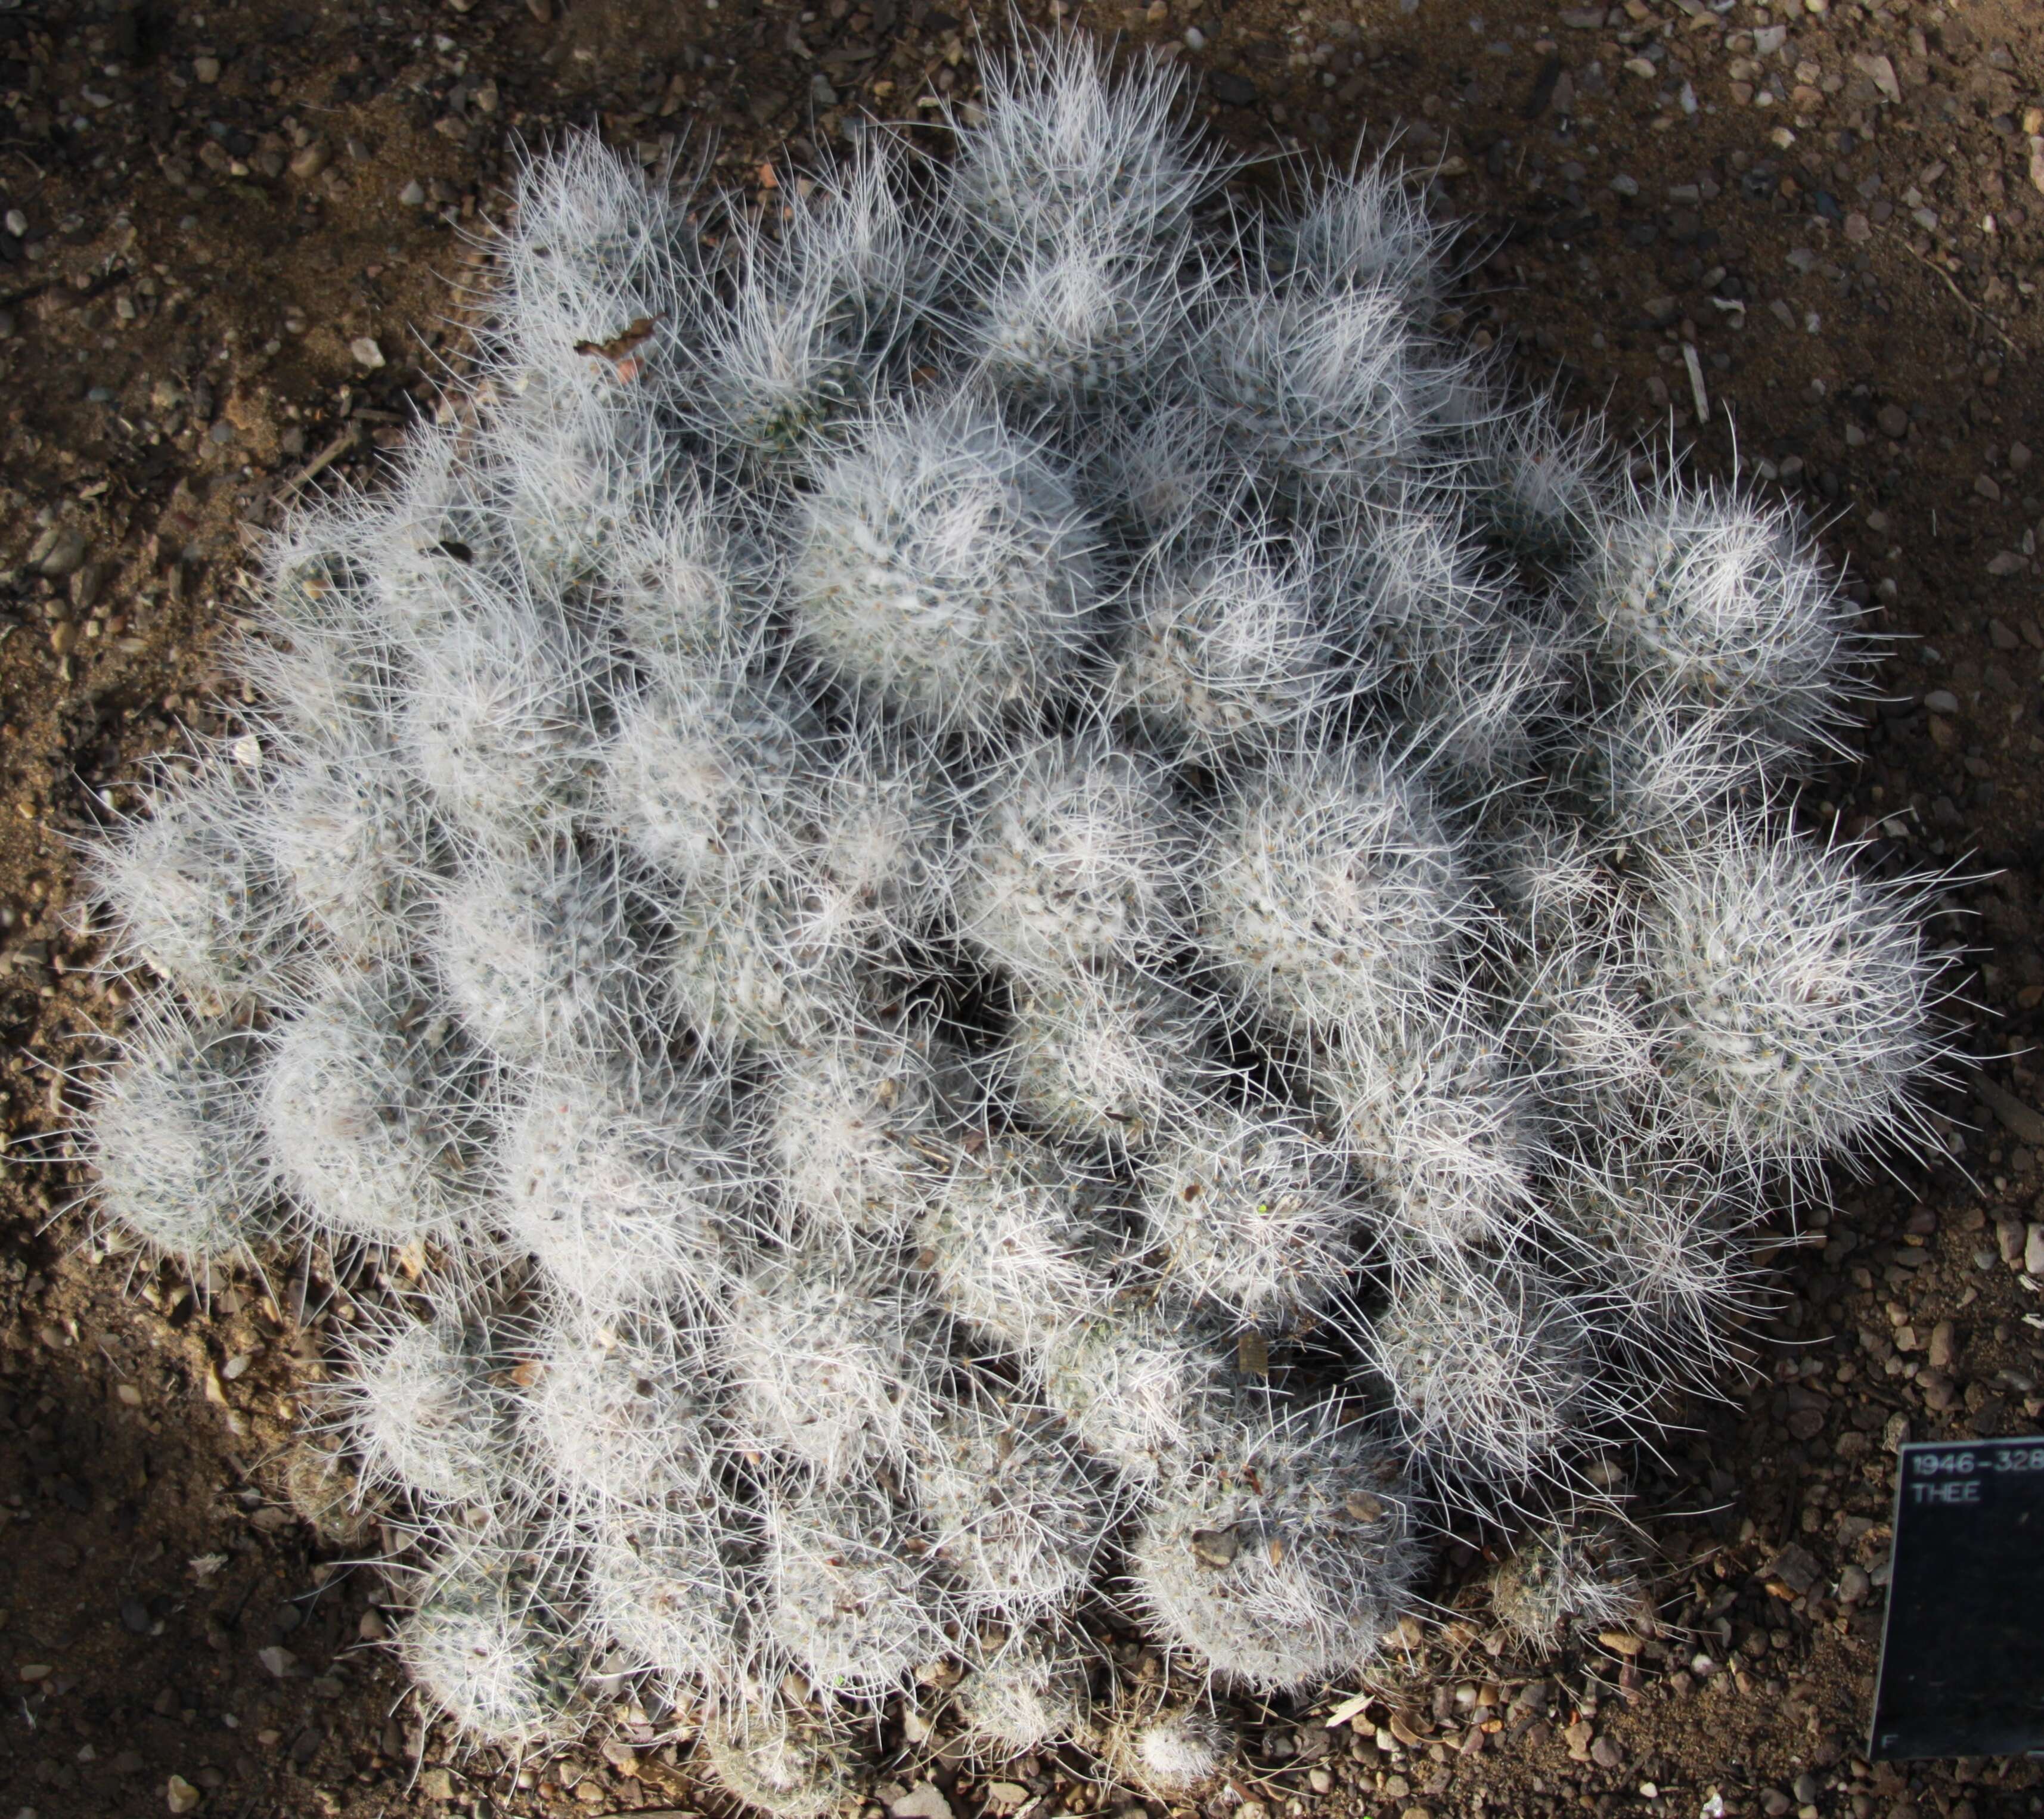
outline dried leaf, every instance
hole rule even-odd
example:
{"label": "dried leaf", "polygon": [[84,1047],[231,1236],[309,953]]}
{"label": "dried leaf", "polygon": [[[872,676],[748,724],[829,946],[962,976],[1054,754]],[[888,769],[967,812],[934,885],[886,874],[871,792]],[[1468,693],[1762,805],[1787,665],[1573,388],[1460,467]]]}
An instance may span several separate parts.
{"label": "dried leaf", "polygon": [[1366,1691],[1354,1694],[1341,1702],[1324,1721],[1325,1729],[1335,1729],[1362,1715],[1374,1702],[1376,1695]]}
{"label": "dried leaf", "polygon": [[637,317],[620,333],[604,342],[583,340],[574,343],[574,350],[578,355],[601,357],[618,363],[652,336],[657,318],[651,317]]}

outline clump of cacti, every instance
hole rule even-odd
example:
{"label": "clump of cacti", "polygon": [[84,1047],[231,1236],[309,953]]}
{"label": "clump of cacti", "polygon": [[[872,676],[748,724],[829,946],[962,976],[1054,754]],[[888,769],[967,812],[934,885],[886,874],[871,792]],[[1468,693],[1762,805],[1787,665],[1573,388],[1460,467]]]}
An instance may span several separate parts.
{"label": "clump of cacti", "polygon": [[[321,1445],[424,1561],[399,1648],[427,1698],[470,1733],[540,1746],[574,1733],[620,1685],[699,1725],[701,1760],[742,1800],[812,1819],[849,1798],[882,1702],[935,1685],[981,1756],[1078,1738],[1144,1790],[1175,1800],[1226,1769],[1235,1744],[1197,1679],[1272,1695],[1357,1671],[1415,1608],[1440,1512],[1589,1506],[1589,1462],[1681,1378],[1708,1378],[1753,1292],[1747,1236],[1775,1199],[1812,1195],[1825,1161],[1918,1135],[1943,989],[1919,900],[1792,827],[1781,785],[1838,731],[1868,642],[1792,513],[1608,455],[1593,426],[1512,401],[1431,325],[1448,278],[1442,236],[1388,168],[1320,179],[1289,217],[1231,209],[1163,69],[1122,75],[1074,40],[1035,43],[1000,68],[942,164],[879,132],[757,215],[576,142],[526,168],[505,231],[480,380],[376,491],[307,506],[275,540],[244,667],[257,705],[233,743],[159,774],[93,858],[116,965],[160,976],[98,1094],[88,1143],[111,1220],[165,1253],[248,1263],[281,1243],[395,1261],[341,1348]],[[1549,1528],[1496,1583],[1500,1616],[1529,1638],[1621,1612],[1586,1543]],[[1102,1591],[1141,1614],[1178,1679],[1120,1698],[1080,1612]]]}

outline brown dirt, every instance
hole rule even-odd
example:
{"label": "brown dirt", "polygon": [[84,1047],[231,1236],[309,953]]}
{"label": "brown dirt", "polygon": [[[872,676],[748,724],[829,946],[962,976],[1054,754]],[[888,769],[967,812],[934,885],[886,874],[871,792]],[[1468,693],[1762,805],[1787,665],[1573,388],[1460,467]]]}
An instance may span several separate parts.
{"label": "brown dirt", "polygon": [[[59,1],[0,12],[1,211],[0,382],[0,1086],[11,1144],[0,1194],[0,1816],[165,1812],[191,1791],[208,1814],[609,1812],[690,1806],[670,1748],[609,1748],[521,1768],[425,1736],[378,1642],[383,1583],[301,1519],[281,1476],[296,1405],[319,1374],[319,1326],[297,1321],[296,1280],[221,1282],[203,1307],[175,1272],[106,1254],[70,1205],[83,1184],[54,1139],[92,1032],[120,1015],[73,903],[67,836],[182,726],[213,727],[240,553],[308,468],[364,479],[459,353],[459,287],[517,140],[587,122],[647,152],[690,132],[727,180],[756,188],[857,107],[915,120],[924,95],[972,92],[977,38],[928,0],[549,7],[548,0],[186,7]],[[1796,8],[1631,0],[1605,17],[1514,0],[1157,1],[1147,10],[1068,9],[1089,29],[1179,48],[1216,126],[1243,151],[1346,153],[1360,130],[1427,167],[1474,261],[1448,325],[1633,433],[1690,446],[1703,472],[1746,471],[1804,500],[1897,643],[1858,755],[1812,792],[1815,813],[1877,839],[1879,862],[1992,875],[1950,891],[1950,938],[1971,946],[1977,1053],[2004,1056],[2036,1040],[2044,980],[2034,911],[2044,880],[2037,568],[2044,375],[2036,288],[2044,234],[2044,17],[2016,0],[1802,0]],[[2033,1126],[1954,1093],[1945,1157],[1857,1186],[1812,1245],[1785,1253],[1780,1317],[1755,1332],[1760,1373],[1639,1464],[1640,1514],[1657,1551],[1662,1633],[1631,1659],[1595,1647],[1543,1662],[1493,1655],[1466,1548],[1445,1583],[1462,1615],[1427,1631],[1378,1703],[1335,1732],[1272,1713],[1243,1792],[1285,1813],[1650,1812],[1952,1815],[2040,1810],[2032,1764],[1971,1761],[1869,1769],[1864,1748],[1896,1443],[2035,1428],[2044,1364],[2019,1253],[2040,1179]],[[1047,1760],[1009,1771],[1051,1811],[1121,1805]],[[2034,1104],[2038,1082],[2022,1060],[1989,1064],[2000,1088]],[[936,1767],[961,1813],[983,1806],[986,1783]],[[1498,1694],[1488,1724],[1454,1704],[1457,1681]],[[1695,345],[1711,413],[1697,422],[1683,346]]]}

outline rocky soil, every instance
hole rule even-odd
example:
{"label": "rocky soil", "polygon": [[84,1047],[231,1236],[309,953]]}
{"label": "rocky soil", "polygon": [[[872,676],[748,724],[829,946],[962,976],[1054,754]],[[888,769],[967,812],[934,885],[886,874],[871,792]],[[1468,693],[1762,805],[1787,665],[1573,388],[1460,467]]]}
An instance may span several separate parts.
{"label": "rocky soil", "polygon": [[[1155,0],[1146,8],[1032,6],[1179,59],[1259,186],[1290,182],[1301,159],[1391,144],[1465,229],[1466,276],[1445,327],[1633,436],[1796,497],[1818,521],[1892,650],[1858,746],[1805,804],[1893,870],[1954,869],[1938,934],[1964,953],[1981,1068],[1940,1099],[1942,1153],[1855,1181],[1781,1253],[1779,1303],[1750,1333],[1756,1369],[1635,1462],[1658,1617],[1540,1660],[1503,1646],[1480,1592],[1484,1536],[1450,1553],[1439,1610],[1372,1679],[1302,1710],[1251,1712],[1254,1754],[1212,1814],[1322,1814],[1973,1815],[2040,1810],[2037,1770],[2023,1760],[1869,1766],[1863,1756],[1888,1557],[1894,1449],[1904,1441],[2037,1431],[2044,1413],[2044,1089],[2032,1065],[2044,998],[2037,899],[2044,885],[2044,629],[2037,582],[2044,455],[2044,15],[2019,0],[1643,0],[1561,11],[1525,0]],[[94,932],[74,902],[70,839],[125,794],[142,756],[232,720],[227,658],[243,551],[304,488],[373,482],[376,460],[458,374],[492,213],[518,146],[587,123],[651,163],[678,143],[759,198],[866,109],[940,148],[930,102],[973,94],[979,29],[927,0],[708,1],[655,10],[604,0],[162,6],[0,0],[0,1097],[8,1138],[0,1211],[0,1815],[536,1813],[709,1811],[673,1742],[628,1731],[563,1760],[515,1763],[425,1729],[381,1646],[393,1584],[353,1562],[371,1545],[294,1463],[289,1438],[331,1332],[374,1287],[282,1259],[271,1279],[194,1284],[94,1238],[61,1136],[124,989],[94,976]],[[906,1713],[868,1818],[1143,1810],[1074,1757],[968,1771]]]}

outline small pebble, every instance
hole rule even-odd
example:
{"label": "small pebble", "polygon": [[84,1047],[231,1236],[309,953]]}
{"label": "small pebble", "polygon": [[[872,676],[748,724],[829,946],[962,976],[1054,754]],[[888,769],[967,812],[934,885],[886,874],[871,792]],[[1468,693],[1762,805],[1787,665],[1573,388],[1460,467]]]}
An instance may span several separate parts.
{"label": "small pebble", "polygon": [[2044,1276],[2044,1223],[2031,1223],[2027,1228],[2023,1257],[2023,1268],[2026,1273],[2032,1276]]}
{"label": "small pebble", "polygon": [[180,1775],[173,1774],[168,1779],[166,1786],[166,1802],[171,1813],[181,1815],[192,1813],[198,1808],[203,1799],[203,1795],[198,1788]]}
{"label": "small pebble", "polygon": [[66,579],[83,567],[89,549],[84,536],[75,526],[60,525],[52,528],[36,539],[29,553],[30,563],[40,574],[52,579]]}
{"label": "small pebble", "polygon": [[407,183],[400,192],[398,198],[401,203],[405,206],[415,208],[423,205],[427,195],[423,186],[416,178]]}
{"label": "small pebble", "polygon": [[1877,421],[1882,432],[1892,439],[1902,439],[1907,434],[1911,425],[1908,412],[1899,405],[1889,404],[1881,407],[1877,413]]}
{"label": "small pebble", "polygon": [[350,344],[350,351],[355,361],[365,368],[374,370],[382,367],[386,363],[385,358],[378,343],[372,337],[363,336],[353,340]]}
{"label": "small pebble", "polygon": [[287,1677],[298,1659],[293,1652],[280,1645],[272,1644],[257,1651],[257,1658],[259,1663],[274,1678],[281,1680]]}

